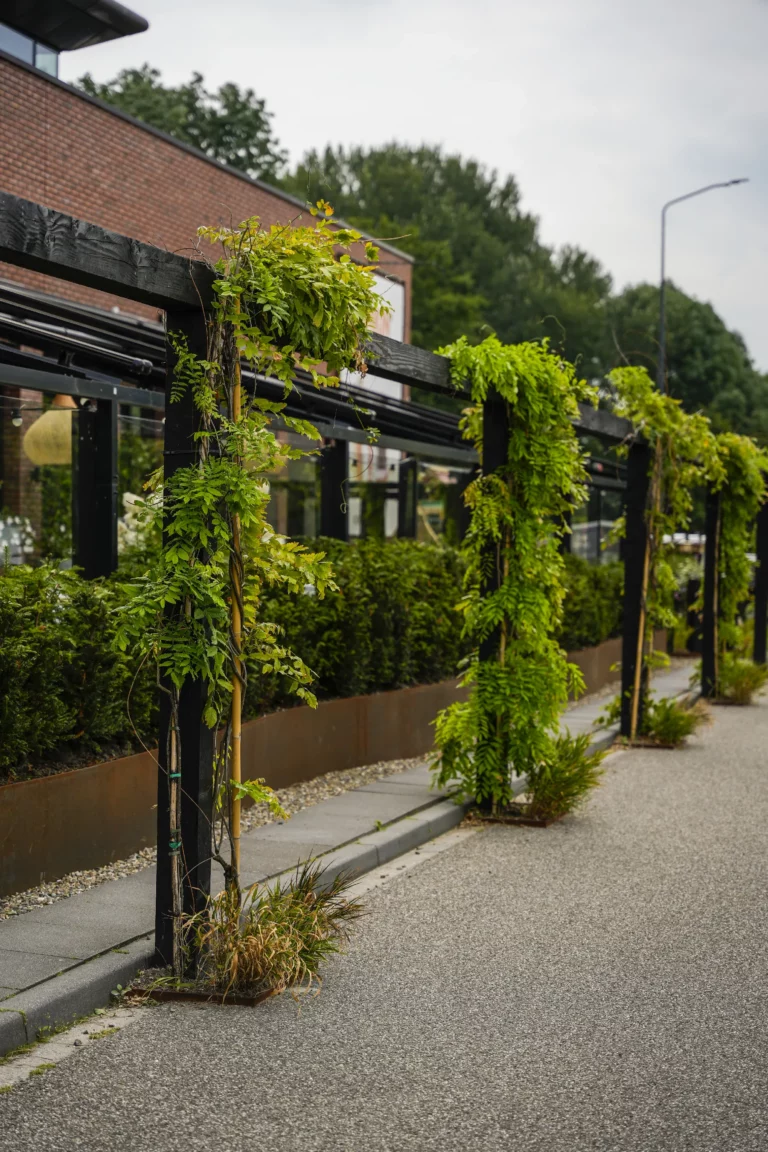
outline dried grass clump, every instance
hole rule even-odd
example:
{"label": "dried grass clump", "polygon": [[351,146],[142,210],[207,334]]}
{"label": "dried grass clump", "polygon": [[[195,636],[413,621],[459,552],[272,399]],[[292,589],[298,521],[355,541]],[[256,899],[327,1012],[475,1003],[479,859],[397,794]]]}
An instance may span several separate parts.
{"label": "dried grass clump", "polygon": [[319,969],[328,957],[342,950],[349,938],[351,925],[362,915],[363,906],[345,895],[353,881],[352,877],[339,875],[326,885],[322,867],[306,863],[291,879],[268,886],[253,885],[241,899],[230,889],[210,899],[204,911],[185,920],[186,938],[191,952],[201,956],[198,982],[202,989],[225,998],[229,994],[251,996],[268,989],[277,993],[289,988],[299,991],[309,991],[315,982],[320,983]]}

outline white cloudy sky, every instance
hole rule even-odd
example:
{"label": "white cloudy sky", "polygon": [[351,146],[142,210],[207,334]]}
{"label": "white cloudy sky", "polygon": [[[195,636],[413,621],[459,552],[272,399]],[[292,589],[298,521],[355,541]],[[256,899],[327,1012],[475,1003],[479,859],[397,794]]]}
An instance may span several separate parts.
{"label": "white cloudy sky", "polygon": [[768,371],[768,329],[764,283],[768,266],[768,158],[766,132],[768,125],[768,0],[438,0],[282,0],[126,0],[151,21],[149,33],[62,56],[62,79],[72,80],[86,70],[105,80],[121,68],[149,61],[175,83],[200,70],[211,87],[229,79],[256,89],[274,113],[276,132],[293,157],[329,141],[369,145],[388,141],[437,142],[518,178],[526,208],[539,216],[542,237],[549,244],[577,243],[599,257],[619,285],[658,277],[659,206],[667,199],[714,181],[748,175],[749,185],[714,192],[671,210],[668,244],[668,274],[689,293],[712,302],[730,326],[742,332],[759,367]]}

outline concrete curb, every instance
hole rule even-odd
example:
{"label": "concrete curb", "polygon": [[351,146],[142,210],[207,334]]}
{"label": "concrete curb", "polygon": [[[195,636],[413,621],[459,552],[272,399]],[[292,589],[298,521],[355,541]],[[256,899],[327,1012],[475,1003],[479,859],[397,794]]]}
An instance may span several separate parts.
{"label": "concrete curb", "polygon": [[36,1040],[41,1029],[70,1023],[78,1017],[86,1015],[109,1003],[110,994],[118,984],[126,985],[138,971],[149,965],[154,951],[152,935],[146,935],[127,944],[122,949],[108,952],[0,1002],[0,1055],[11,1049]]}

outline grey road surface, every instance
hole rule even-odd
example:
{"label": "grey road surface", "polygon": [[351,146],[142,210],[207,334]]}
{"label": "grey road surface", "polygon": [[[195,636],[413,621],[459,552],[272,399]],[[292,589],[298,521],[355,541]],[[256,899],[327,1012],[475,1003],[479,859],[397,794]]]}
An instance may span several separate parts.
{"label": "grey road surface", "polygon": [[768,703],[748,709],[718,709],[714,724],[681,752],[630,751],[612,756],[603,788],[583,813],[547,830],[494,828],[479,833],[369,895],[369,916],[348,954],[331,964],[322,995],[298,1008],[288,997],[251,1009],[181,1006],[157,1008],[115,1038],[92,1044],[67,1062],[0,1097],[0,1150],[11,1152],[262,1152],[509,1152],[614,1152],[761,1152],[768,1148],[768,923],[765,894],[768,853]]}

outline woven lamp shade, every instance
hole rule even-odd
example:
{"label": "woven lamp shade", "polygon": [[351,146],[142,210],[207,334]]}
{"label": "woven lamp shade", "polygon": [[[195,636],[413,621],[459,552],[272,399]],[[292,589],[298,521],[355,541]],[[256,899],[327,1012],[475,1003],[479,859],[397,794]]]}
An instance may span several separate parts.
{"label": "woven lamp shade", "polygon": [[28,429],[23,440],[23,450],[28,459],[35,465],[72,465],[72,411],[77,406],[71,397],[56,394],[49,410],[42,414]]}

